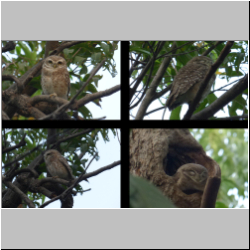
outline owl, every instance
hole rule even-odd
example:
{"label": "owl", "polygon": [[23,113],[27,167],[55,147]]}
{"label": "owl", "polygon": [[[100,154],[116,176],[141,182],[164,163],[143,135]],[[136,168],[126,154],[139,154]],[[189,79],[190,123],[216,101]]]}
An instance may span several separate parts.
{"label": "owl", "polygon": [[[199,89],[201,84],[205,77],[208,71],[213,63],[212,59],[205,56],[197,56],[192,59],[183,67],[179,71],[176,75],[173,82],[170,94],[166,103],[166,107],[167,107],[171,110],[184,103],[191,103],[195,97]],[[210,80],[205,90],[202,95],[200,102],[202,102],[206,97],[208,95],[216,76],[214,74]]]}
{"label": "owl", "polygon": [[50,95],[55,94],[59,97],[63,98],[64,99],[68,99],[68,97],[70,90],[70,82],[69,73],[67,69],[67,64],[64,58],[62,57],[53,55],[46,58],[44,62],[42,67],[41,80],[41,84],[44,96],[45,95]]}
{"label": "owl", "polygon": [[203,166],[199,164],[192,163],[188,163],[179,167],[175,175],[173,176],[175,180],[177,185],[184,193],[189,194],[196,192],[201,191],[203,192],[205,187],[208,176],[208,173],[207,169]]}
{"label": "owl", "polygon": [[57,177],[70,181],[74,180],[74,175],[73,177],[72,171],[67,161],[58,151],[54,149],[49,149],[51,150],[47,150],[44,154],[44,159],[46,166],[47,170],[52,177]]}

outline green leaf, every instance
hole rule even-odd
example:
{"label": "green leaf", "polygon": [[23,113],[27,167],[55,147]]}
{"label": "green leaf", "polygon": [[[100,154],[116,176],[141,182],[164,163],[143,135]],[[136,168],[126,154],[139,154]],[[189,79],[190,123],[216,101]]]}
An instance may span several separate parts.
{"label": "green leaf", "polygon": [[175,208],[174,204],[168,198],[164,196],[160,190],[148,181],[139,177],[134,176],[130,174],[130,207],[133,208]]}

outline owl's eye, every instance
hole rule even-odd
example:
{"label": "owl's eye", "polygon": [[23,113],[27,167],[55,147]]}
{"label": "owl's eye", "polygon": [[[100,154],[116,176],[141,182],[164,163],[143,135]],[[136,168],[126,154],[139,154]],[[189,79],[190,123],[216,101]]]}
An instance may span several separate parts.
{"label": "owl's eye", "polygon": [[60,65],[63,63],[60,61],[57,63]]}
{"label": "owl's eye", "polygon": [[52,61],[51,60],[47,61],[51,64],[52,64]]}
{"label": "owl's eye", "polygon": [[196,173],[192,170],[191,170],[187,172],[190,174],[188,175],[194,176],[195,174]]}

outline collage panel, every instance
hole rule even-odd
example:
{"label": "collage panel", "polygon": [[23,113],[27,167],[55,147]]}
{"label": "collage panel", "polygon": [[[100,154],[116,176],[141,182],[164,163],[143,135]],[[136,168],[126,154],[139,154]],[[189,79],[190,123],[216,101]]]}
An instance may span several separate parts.
{"label": "collage panel", "polygon": [[130,103],[130,120],[227,120],[248,121],[248,41],[149,41],[136,41],[130,41],[129,52]]}
{"label": "collage panel", "polygon": [[121,138],[119,128],[63,128],[59,129],[51,128],[2,128],[2,208],[121,208],[121,185],[120,172],[121,158],[120,154]]}
{"label": "collage panel", "polygon": [[248,191],[248,129],[237,128],[233,129],[192,129],[134,128],[130,131],[130,207],[133,208],[224,208],[249,208]]}
{"label": "collage panel", "polygon": [[117,41],[22,41],[2,41],[2,120],[121,120],[120,108],[120,91],[121,87],[120,80],[120,64],[121,42]]}

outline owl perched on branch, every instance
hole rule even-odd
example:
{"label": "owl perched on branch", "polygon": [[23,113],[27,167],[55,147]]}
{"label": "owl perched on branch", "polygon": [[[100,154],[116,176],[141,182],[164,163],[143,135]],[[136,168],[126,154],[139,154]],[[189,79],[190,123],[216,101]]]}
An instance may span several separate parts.
{"label": "owl perched on branch", "polygon": [[[65,180],[70,181],[71,185],[75,179],[72,173],[72,171],[66,159],[62,156],[60,152],[54,149],[49,149],[51,150],[47,150],[44,154],[44,159],[46,166],[47,172],[53,177],[58,177]],[[62,204],[61,207],[64,208],[72,208],[73,206],[73,200],[72,195],[68,194],[63,200],[61,200]],[[53,191],[55,191],[57,195],[61,194],[64,190],[65,189],[60,186],[53,186]],[[72,191],[72,193],[76,194],[77,193]]]}
{"label": "owl perched on branch", "polygon": [[42,69],[41,80],[41,84],[44,96],[45,95],[50,95],[55,94],[59,97],[63,98],[64,99],[68,99],[68,97],[70,90],[70,80],[69,73],[67,69],[67,64],[64,58],[62,57],[53,55],[46,58],[43,64]]}
{"label": "owl perched on branch", "polygon": [[208,176],[208,172],[206,168],[203,166],[199,164],[193,163],[190,163],[180,166],[174,176],[177,185],[183,192],[187,194],[191,194],[199,191],[203,192],[205,187]]}
{"label": "owl perched on branch", "polygon": [[[171,110],[184,103],[190,104],[194,99],[199,89],[201,84],[210,68],[213,63],[212,59],[205,56],[197,56],[192,59],[183,67],[179,71],[176,75],[172,84],[171,92],[166,103],[166,107],[167,107]],[[204,100],[209,93],[216,76],[214,74],[210,80],[205,90],[202,95],[200,102]]]}
{"label": "owl perched on branch", "polygon": [[54,149],[49,149],[51,150],[47,150],[44,154],[44,159],[46,166],[47,170],[52,177],[59,177],[59,178],[71,181],[74,180],[74,175],[73,177],[72,171],[67,161],[60,153],[60,152]]}

